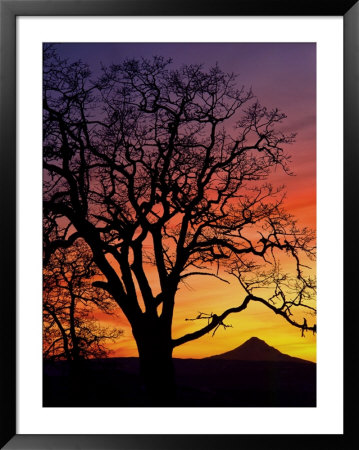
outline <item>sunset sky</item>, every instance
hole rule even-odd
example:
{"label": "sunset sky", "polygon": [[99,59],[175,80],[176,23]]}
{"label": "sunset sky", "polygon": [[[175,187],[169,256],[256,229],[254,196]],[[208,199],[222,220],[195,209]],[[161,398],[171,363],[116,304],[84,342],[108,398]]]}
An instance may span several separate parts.
{"label": "sunset sky", "polygon": [[[295,175],[290,177],[278,169],[269,179],[275,185],[285,184],[287,189],[285,208],[296,217],[300,226],[316,227],[316,45],[311,43],[297,44],[293,43],[219,44],[204,43],[200,44],[151,44],[106,44],[55,44],[60,57],[67,58],[71,61],[80,59],[91,67],[93,80],[99,75],[101,66],[120,62],[124,59],[158,56],[173,58],[173,67],[185,64],[202,64],[207,69],[217,63],[224,72],[233,72],[239,74],[239,83],[247,88],[251,88],[261,104],[269,109],[276,107],[288,115],[281,130],[297,133],[296,142],[286,148],[292,157],[291,167]],[[203,357],[226,352],[238,346],[251,337],[256,336],[285,353],[312,361],[316,360],[315,336],[310,332],[303,338],[299,329],[293,327],[260,304],[250,304],[246,311],[229,316],[225,322],[233,327],[218,330],[214,337],[210,334],[174,349],[174,357],[191,358]],[[190,277],[188,284],[182,285],[177,295],[172,337],[176,338],[203,326],[205,322],[191,322],[184,319],[195,317],[199,311],[220,314],[229,307],[239,305],[244,298],[234,277],[230,284],[226,284],[213,277]],[[101,314],[97,317],[102,322],[120,326],[125,334],[111,347],[114,351],[113,356],[137,356],[136,346],[125,318],[111,317]],[[149,266],[149,278],[152,278],[151,270]]]}

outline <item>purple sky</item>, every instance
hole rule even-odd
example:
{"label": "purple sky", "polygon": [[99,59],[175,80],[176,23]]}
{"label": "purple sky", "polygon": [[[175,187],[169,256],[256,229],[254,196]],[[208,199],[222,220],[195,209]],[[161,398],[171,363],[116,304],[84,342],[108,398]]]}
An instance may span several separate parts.
{"label": "purple sky", "polygon": [[316,64],[316,45],[311,43],[180,43],[65,43],[57,45],[59,55],[65,58],[74,59],[80,59],[90,65],[94,75],[98,72],[102,64],[106,65],[117,63],[126,58],[139,57],[145,57],[150,58],[155,55],[172,58],[175,65],[194,63],[202,63],[206,69],[217,62],[222,70],[229,72],[234,72],[240,75],[239,81],[247,87],[252,86],[254,94],[259,98],[260,102],[268,107],[277,107],[287,113],[289,126],[302,134],[301,139],[308,138],[313,139],[315,118]]}
{"label": "purple sky", "polygon": [[303,217],[311,226],[315,226],[315,216],[316,156],[315,152],[316,138],[316,43],[310,43],[62,43],[56,45],[60,57],[76,60],[80,59],[90,65],[94,79],[100,72],[101,64],[106,66],[112,63],[118,63],[127,58],[150,58],[154,55],[173,58],[173,67],[185,64],[203,64],[205,69],[217,63],[222,70],[239,74],[239,83],[247,88],[251,87],[261,104],[269,108],[276,107],[287,114],[288,118],[283,124],[283,130],[297,132],[296,143],[289,148],[293,161],[292,167],[297,176],[293,178],[287,176],[281,180],[279,174],[276,180],[287,185],[289,198],[291,202],[296,214]]}

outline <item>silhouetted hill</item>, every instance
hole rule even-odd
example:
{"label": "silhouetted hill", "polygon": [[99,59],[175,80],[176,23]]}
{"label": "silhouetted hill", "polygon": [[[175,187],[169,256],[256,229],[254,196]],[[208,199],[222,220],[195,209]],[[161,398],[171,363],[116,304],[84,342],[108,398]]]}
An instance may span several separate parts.
{"label": "silhouetted hill", "polygon": [[204,359],[219,359],[226,360],[249,361],[261,361],[284,362],[311,363],[308,361],[281,353],[280,351],[269,345],[264,341],[256,337],[252,337],[237,348],[222,354],[212,356]]}
{"label": "silhouetted hill", "polygon": [[[258,338],[252,338],[239,347],[224,354],[202,359],[174,359],[178,400],[173,406],[202,407],[314,407],[316,403],[316,364],[283,354]],[[43,406],[58,407],[134,407],[153,406],[145,401],[144,389],[139,372],[139,358],[112,358],[83,361],[80,373],[73,373],[70,364],[66,361],[44,361],[43,396]]]}

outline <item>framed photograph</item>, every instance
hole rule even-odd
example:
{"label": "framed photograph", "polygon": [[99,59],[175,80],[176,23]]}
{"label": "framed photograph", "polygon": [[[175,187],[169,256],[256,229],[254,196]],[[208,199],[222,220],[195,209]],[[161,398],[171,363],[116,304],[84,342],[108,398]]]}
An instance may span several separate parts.
{"label": "framed photograph", "polygon": [[[3,312],[1,374],[1,445],[5,448],[207,448],[276,446],[348,448],[356,418],[347,414],[354,397],[356,373],[355,313],[344,299],[353,289],[355,264],[349,263],[344,271],[344,246],[348,257],[355,246],[355,198],[353,191],[357,165],[358,69],[356,49],[359,8],[354,0],[328,6],[321,2],[289,5],[282,1],[270,6],[266,2],[208,5],[203,2],[127,1],[17,2],[1,1],[1,115],[2,253]],[[352,238],[342,244],[345,231]]]}

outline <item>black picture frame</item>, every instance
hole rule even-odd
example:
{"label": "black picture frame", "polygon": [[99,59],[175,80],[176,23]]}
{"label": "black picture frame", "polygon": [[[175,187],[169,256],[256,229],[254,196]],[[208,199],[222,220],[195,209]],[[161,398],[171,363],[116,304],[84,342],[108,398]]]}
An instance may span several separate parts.
{"label": "black picture frame", "polygon": [[[13,449],[120,449],[126,450],[155,449],[252,449],[263,448],[281,450],[290,446],[292,450],[302,448],[313,449],[323,445],[326,449],[351,449],[353,440],[356,435],[357,409],[355,397],[358,374],[358,329],[356,325],[355,296],[354,284],[356,279],[357,263],[354,259],[358,242],[357,223],[358,199],[355,190],[359,160],[359,2],[355,0],[339,0],[335,2],[306,0],[291,2],[283,0],[239,0],[235,2],[224,0],[217,2],[205,0],[0,0],[0,52],[1,58],[0,79],[0,214],[3,218],[0,222],[0,275],[1,279],[0,372],[1,379],[0,390],[0,448]],[[343,16],[344,20],[344,227],[344,252],[345,262],[344,283],[345,289],[344,324],[344,435],[288,435],[284,429],[281,435],[55,435],[16,435],[16,252],[16,16],[104,16],[122,15],[154,16],[158,15],[221,16]]]}

